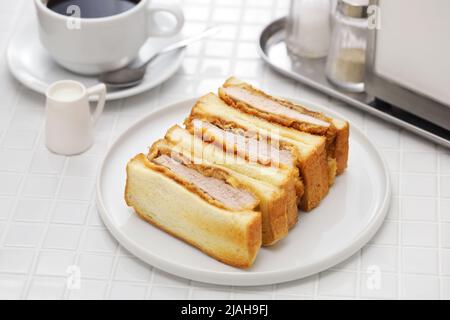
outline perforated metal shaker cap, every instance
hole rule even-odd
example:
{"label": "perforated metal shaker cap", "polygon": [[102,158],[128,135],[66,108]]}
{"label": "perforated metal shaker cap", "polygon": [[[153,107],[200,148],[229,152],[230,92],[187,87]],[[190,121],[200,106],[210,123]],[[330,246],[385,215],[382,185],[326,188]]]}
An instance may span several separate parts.
{"label": "perforated metal shaker cap", "polygon": [[338,9],[343,15],[354,18],[368,18],[367,11],[369,3],[369,0],[339,0],[338,3],[337,7]]}

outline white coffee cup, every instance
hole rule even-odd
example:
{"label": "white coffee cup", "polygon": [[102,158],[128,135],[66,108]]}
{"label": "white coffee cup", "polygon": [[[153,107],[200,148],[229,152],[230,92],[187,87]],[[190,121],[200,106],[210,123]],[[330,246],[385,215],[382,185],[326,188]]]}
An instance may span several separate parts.
{"label": "white coffee cup", "polygon": [[[39,35],[42,43],[56,62],[68,70],[85,75],[93,75],[117,69],[125,66],[136,56],[139,50],[149,37],[159,37],[172,36],[180,31],[184,23],[184,17],[181,9],[177,6],[166,4],[150,4],[151,0],[141,0],[132,8],[127,11],[111,16],[99,18],[81,18],[72,16],[68,17],[51,10],[46,5],[48,0],[34,0],[37,11]],[[163,28],[157,22],[156,15],[162,12],[168,13],[176,19],[176,25],[171,29]]]}
{"label": "white coffee cup", "polygon": [[[46,91],[46,108],[45,139],[47,148],[51,151],[58,154],[69,155],[79,154],[90,148],[94,140],[94,126],[101,114],[105,104],[106,88],[104,84],[99,84],[88,89],[82,84],[76,81],[68,80],[64,80],[53,83]],[[98,96],[98,102],[95,110],[91,115],[89,98],[93,96]]]}

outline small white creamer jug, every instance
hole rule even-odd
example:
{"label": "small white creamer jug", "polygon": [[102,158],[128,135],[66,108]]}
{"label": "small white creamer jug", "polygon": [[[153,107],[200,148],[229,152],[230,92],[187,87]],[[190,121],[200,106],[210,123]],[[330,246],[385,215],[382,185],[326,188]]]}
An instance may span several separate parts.
{"label": "small white creamer jug", "polygon": [[[49,86],[46,92],[46,113],[45,136],[46,145],[49,150],[55,153],[65,155],[72,155],[79,154],[90,148],[94,140],[94,126],[101,114],[105,105],[106,89],[105,84],[98,84],[88,89],[82,84],[76,81],[68,80],[64,80],[56,82]],[[91,114],[89,99],[93,96],[98,96],[98,103],[93,113]]]}

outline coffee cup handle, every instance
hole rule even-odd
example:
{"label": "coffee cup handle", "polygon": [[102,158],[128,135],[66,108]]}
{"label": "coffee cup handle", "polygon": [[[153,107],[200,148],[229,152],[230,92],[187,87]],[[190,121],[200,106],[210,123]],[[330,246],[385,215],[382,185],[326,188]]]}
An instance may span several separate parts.
{"label": "coffee cup handle", "polygon": [[[184,16],[183,12],[180,8],[175,5],[160,3],[162,4],[154,4],[148,7],[149,20],[148,29],[148,36],[162,37],[171,36],[177,34],[182,28],[184,24]],[[177,21],[175,27],[171,29],[167,29],[161,28],[158,24],[156,20],[156,14],[162,12],[168,13],[174,16]]]}
{"label": "coffee cup handle", "polygon": [[106,88],[105,84],[101,83],[87,89],[88,98],[89,97],[94,96],[98,96],[98,101],[95,109],[92,115],[92,120],[95,125],[103,111],[105,103],[106,97]]}

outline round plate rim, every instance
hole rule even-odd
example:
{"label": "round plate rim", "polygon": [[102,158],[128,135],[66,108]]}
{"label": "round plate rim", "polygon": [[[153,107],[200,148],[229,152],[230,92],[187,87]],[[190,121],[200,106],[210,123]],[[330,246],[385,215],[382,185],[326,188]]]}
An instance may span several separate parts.
{"label": "round plate rim", "polygon": [[[96,180],[96,201],[98,210],[103,221],[108,229],[121,245],[137,257],[148,264],[164,271],[180,277],[196,281],[221,285],[246,286],[254,286],[276,284],[301,279],[323,271],[346,260],[364,246],[375,234],[383,223],[390,206],[391,192],[391,181],[388,167],[384,159],[367,136],[356,126],[351,125],[352,135],[356,134],[365,141],[366,145],[376,155],[384,174],[384,194],[383,198],[370,222],[360,231],[351,244],[323,260],[315,261],[306,268],[290,268],[273,271],[240,273],[208,271],[195,269],[167,261],[141,249],[128,241],[126,236],[117,229],[109,219],[106,207],[102,199],[101,182],[106,161],[113,150],[135,127],[145,123],[148,119],[175,108],[181,103],[194,103],[198,98],[182,99],[150,112],[132,124],[121,134],[115,140],[108,149],[101,163],[99,173]],[[341,114],[320,104],[303,99],[286,97],[286,99],[303,104],[309,107],[317,109],[337,118],[346,119]]]}
{"label": "round plate rim", "polygon": [[[165,73],[163,77],[160,77],[158,81],[150,85],[144,85],[148,82],[144,81],[140,84],[136,86],[122,90],[107,93],[106,98],[107,101],[111,101],[131,97],[150,90],[162,84],[175,74],[180,67],[186,55],[186,48],[180,50],[175,54],[175,58],[166,69],[170,71]],[[15,63],[13,62],[12,51],[13,44],[16,39],[33,21],[29,21],[28,24],[23,26],[12,35],[7,44],[6,57],[8,68],[9,70],[16,80],[29,89],[35,92],[45,95],[45,91],[44,86],[49,85],[42,81],[37,82],[27,78],[31,76],[35,79],[36,78],[29,73],[19,72],[15,67]],[[65,69],[64,70],[70,73],[71,72]],[[58,68],[62,68],[59,65]],[[96,100],[96,98],[91,100]]]}

